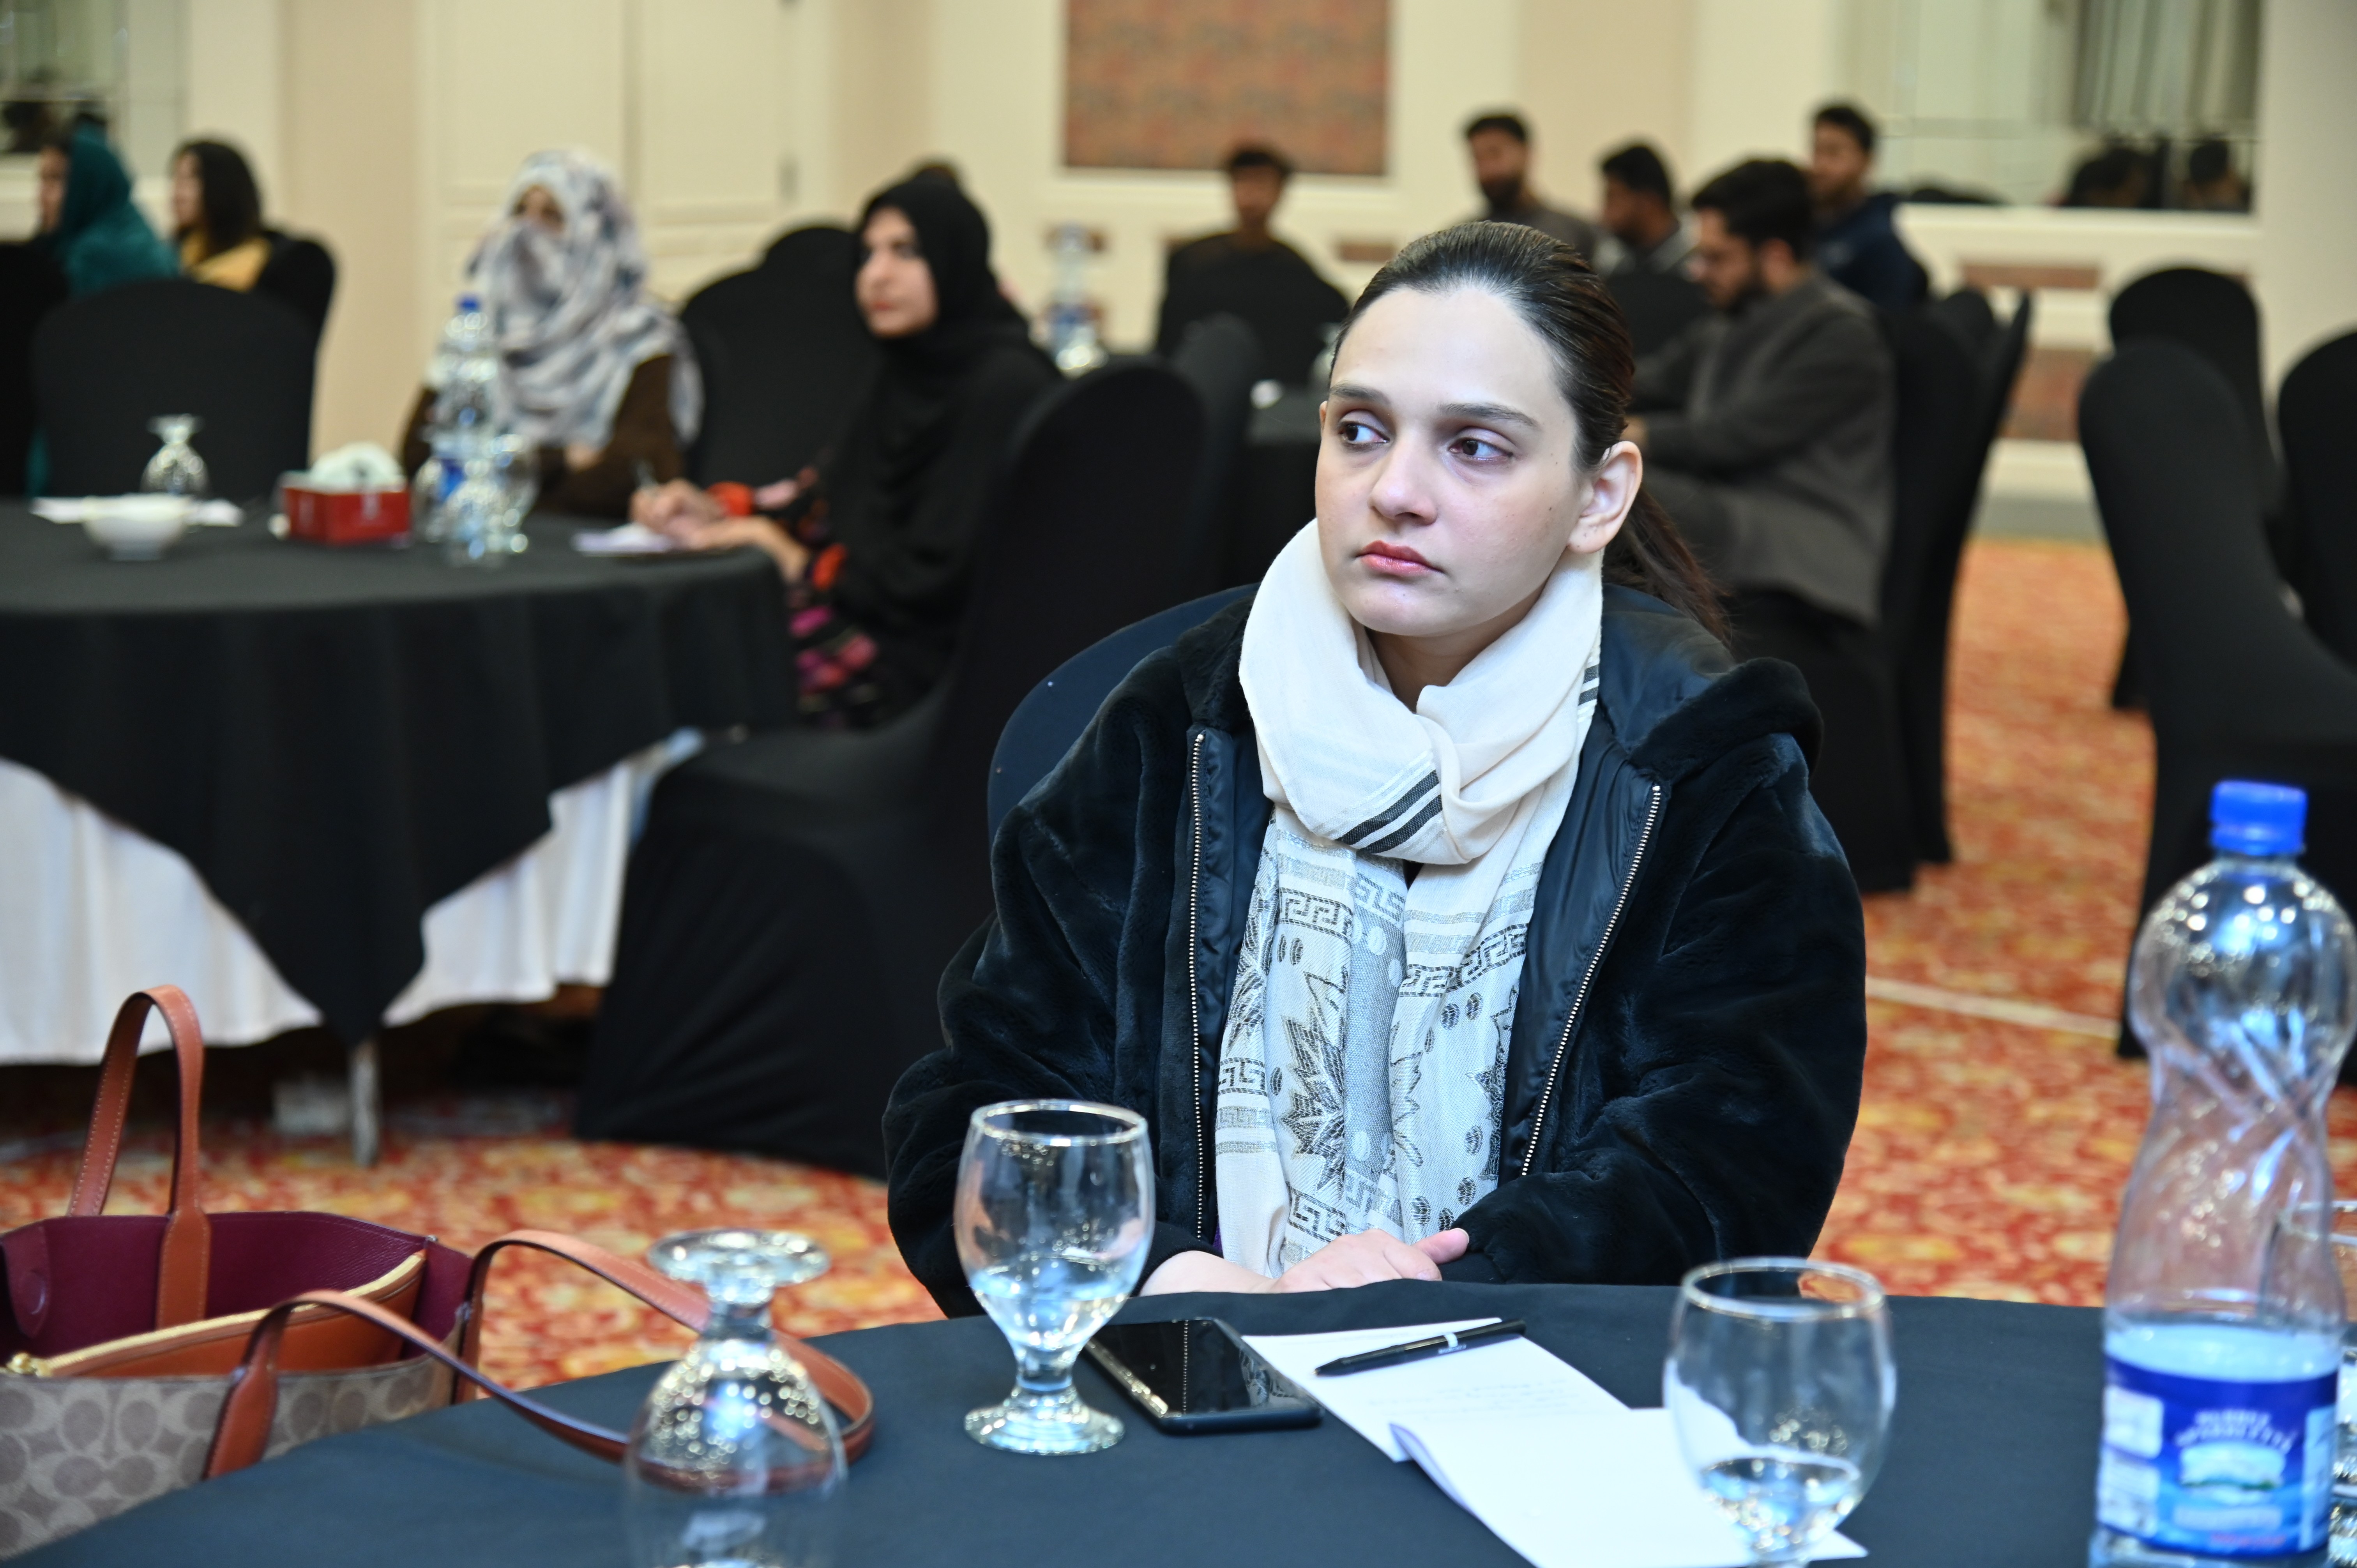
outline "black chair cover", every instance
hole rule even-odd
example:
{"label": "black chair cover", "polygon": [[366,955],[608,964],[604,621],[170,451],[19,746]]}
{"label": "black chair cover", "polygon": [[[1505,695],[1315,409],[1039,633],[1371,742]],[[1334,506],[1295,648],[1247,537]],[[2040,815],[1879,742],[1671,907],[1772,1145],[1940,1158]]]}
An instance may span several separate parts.
{"label": "black chair cover", "polygon": [[271,254],[253,286],[255,293],[276,299],[290,307],[309,325],[315,339],[323,332],[330,310],[337,282],[337,265],[330,252],[321,242],[304,237],[274,232],[270,235]]}
{"label": "black chair cover", "polygon": [[1169,544],[1182,534],[1203,439],[1200,400],[1167,368],[1133,361],[1110,366],[1051,393],[1024,422],[994,501],[956,666],[935,694],[895,724],[870,734],[778,733],[716,748],[673,771],[658,789],[629,872],[615,973],[601,1009],[576,1122],[582,1135],[745,1149],[869,1174],[883,1173],[880,1117],[889,1089],[909,1063],[940,1045],[934,994],[942,968],[990,910],[986,802],[992,748],[1022,697],[1073,654],[1178,596]]}
{"label": "black chair cover", "polygon": [[791,231],[775,242],[757,268],[717,280],[689,299],[681,313],[701,371],[705,400],[702,424],[688,458],[689,474],[700,484],[729,480],[759,485],[796,474],[832,439],[875,371],[878,351],[856,308],[852,286],[860,258],[857,238],[841,228],[814,227]]}
{"label": "black chair cover", "polygon": [[1950,296],[1898,328],[1913,349],[1901,349],[1896,524],[1883,585],[1884,641],[1889,659],[1916,856],[1926,863],[1947,864],[1953,856],[1945,811],[1944,748],[1947,675],[1955,580],[1988,457],[2026,349],[2033,296],[2025,293],[2008,327],[1967,359],[1957,358],[1970,339],[1953,326],[1961,316],[1969,333],[1973,312],[1950,306],[1957,297],[1980,301],[1980,316],[1986,317],[1986,302],[1975,294]]}
{"label": "black chair cover", "polygon": [[1681,274],[1643,271],[1609,275],[1605,281],[1628,323],[1635,352],[1641,357],[1667,344],[1694,321],[1709,313],[1709,306],[1698,285]]}
{"label": "black chair cover", "polygon": [[[2108,326],[2115,346],[2154,337],[2194,349],[2218,371],[2235,396],[2239,421],[2255,460],[2263,528],[2280,578],[2295,578],[2294,542],[2280,507],[2281,478],[2269,440],[2263,384],[2260,323],[2255,298],[2241,280],[2201,268],[2177,267],[2148,274],[2123,289],[2111,305]],[[2144,705],[2132,614],[2114,686],[2113,705],[2123,710]]]}
{"label": "black chair cover", "polygon": [[2316,635],[2350,664],[2357,665],[2357,333],[2350,333],[2310,351],[2285,378],[2278,399],[2277,418],[2287,474],[2287,508],[2298,529],[2299,587],[2309,624]]}
{"label": "black chair cover", "polygon": [[1142,661],[1254,589],[1248,585],[1230,588],[1179,605],[1112,634],[1064,662],[1028,693],[1006,725],[994,755],[988,789],[988,823],[994,840],[1006,815],[1065,757],[1115,687]]}
{"label": "black chair cover", "polygon": [[1198,392],[1206,415],[1206,446],[1188,529],[1192,547],[1187,579],[1189,589],[1211,587],[1225,561],[1239,505],[1243,451],[1253,414],[1251,390],[1256,380],[1261,350],[1250,326],[1238,317],[1220,313],[1189,326],[1170,361],[1171,368]]}
{"label": "black chair cover", "polygon": [[158,414],[191,413],[204,422],[192,445],[206,462],[214,495],[244,503],[269,494],[280,475],[308,464],[316,339],[307,324],[277,301],[175,278],[127,285],[72,301],[48,315],[35,334],[32,357],[37,406],[49,456],[48,490],[55,495],[114,494],[134,490],[159,442],[146,426]]}
{"label": "black chair cover", "polygon": [[47,315],[68,298],[68,288],[63,275],[45,252],[30,244],[0,242],[0,495],[19,496],[26,492],[27,457],[36,422],[30,360],[35,328]]}
{"label": "black chair cover", "polygon": [[2136,650],[2158,749],[2153,823],[2141,908],[2148,909],[2167,887],[2212,856],[2206,843],[2207,800],[2218,780],[2234,777],[2298,785],[2309,791],[2306,866],[2346,904],[2357,894],[2357,672],[2338,660],[2287,608],[2258,525],[2258,465],[2233,388],[2201,356],[2177,342],[2146,339],[2130,341],[2090,376],[2080,399],[2079,425],[2103,520],[2132,617],[2144,632]]}
{"label": "black chair cover", "polygon": [[[1930,303],[1925,308],[1962,336],[1977,360],[1990,354],[1999,337],[1999,324],[1986,295],[1975,288],[1965,287]],[[2021,304],[2026,306],[2034,295],[2029,291],[2022,291]]]}

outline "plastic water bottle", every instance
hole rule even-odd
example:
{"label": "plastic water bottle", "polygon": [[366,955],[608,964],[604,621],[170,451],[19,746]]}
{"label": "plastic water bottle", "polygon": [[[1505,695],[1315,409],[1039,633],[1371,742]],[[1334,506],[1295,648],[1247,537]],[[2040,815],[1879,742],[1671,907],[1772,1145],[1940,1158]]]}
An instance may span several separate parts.
{"label": "plastic water bottle", "polygon": [[2229,780],[2213,793],[2212,840],[2219,857],[2172,888],[2147,918],[2134,949],[2129,983],[2130,1020],[2152,1054],[2153,1112],[2125,1197],[2106,1296],[2104,1428],[2091,1563],[2096,1568],[2322,1563],[2334,1470],[2336,1390],[2346,1311],[2325,1225],[2313,1217],[2331,1197],[2325,1105],[2357,1021],[2357,935],[2338,902],[2298,867],[2307,800],[2299,789]]}
{"label": "plastic water bottle", "polygon": [[1091,242],[1087,231],[1078,223],[1059,224],[1051,240],[1056,275],[1044,322],[1049,352],[1060,371],[1068,376],[1077,376],[1105,363],[1109,356],[1098,338],[1095,313],[1088,294],[1087,263]]}
{"label": "plastic water bottle", "polygon": [[458,295],[454,313],[444,328],[427,373],[426,385],[437,394],[424,433],[432,453],[420,466],[412,485],[412,526],[419,537],[428,542],[442,542],[449,534],[444,512],[463,478],[468,458],[489,453],[500,427],[497,406],[500,364],[495,337],[479,295],[470,293]]}

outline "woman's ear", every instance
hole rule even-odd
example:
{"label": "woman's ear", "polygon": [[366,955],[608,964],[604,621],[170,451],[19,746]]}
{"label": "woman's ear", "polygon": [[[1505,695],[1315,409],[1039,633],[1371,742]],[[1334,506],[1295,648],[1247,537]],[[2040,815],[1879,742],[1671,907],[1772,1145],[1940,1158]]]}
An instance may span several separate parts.
{"label": "woman's ear", "polygon": [[1568,542],[1570,551],[1585,554],[1602,551],[1620,532],[1639,494],[1642,480],[1642,458],[1635,445],[1623,440],[1609,449],[1587,483],[1579,515]]}

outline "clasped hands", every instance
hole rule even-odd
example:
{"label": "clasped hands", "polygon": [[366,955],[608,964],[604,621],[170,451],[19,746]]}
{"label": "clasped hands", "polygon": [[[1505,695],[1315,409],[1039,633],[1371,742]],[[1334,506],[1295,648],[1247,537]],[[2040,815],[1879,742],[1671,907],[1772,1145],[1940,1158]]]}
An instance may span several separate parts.
{"label": "clasped hands", "polygon": [[[812,553],[772,521],[759,516],[731,516],[710,492],[685,480],[673,480],[660,486],[643,486],[633,493],[630,503],[630,521],[673,539],[687,549],[704,551],[751,546],[770,554],[788,582],[800,581],[808,565]],[[800,488],[789,479],[757,492],[761,504],[779,507],[791,500]]]}
{"label": "clasped hands", "polygon": [[1184,1291],[1213,1291],[1235,1293],[1285,1293],[1352,1287],[1391,1279],[1439,1280],[1439,1265],[1459,1260],[1469,1249],[1469,1238],[1462,1228],[1449,1228],[1414,1244],[1376,1230],[1338,1238],[1273,1280],[1209,1252],[1187,1251],[1168,1259],[1144,1282],[1140,1294],[1156,1294]]}

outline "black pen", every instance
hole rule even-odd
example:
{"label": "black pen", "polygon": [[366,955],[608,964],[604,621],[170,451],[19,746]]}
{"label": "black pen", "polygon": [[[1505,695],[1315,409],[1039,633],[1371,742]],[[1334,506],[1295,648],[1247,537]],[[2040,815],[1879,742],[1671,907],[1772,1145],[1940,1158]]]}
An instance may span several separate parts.
{"label": "black pen", "polygon": [[1339,1358],[1315,1368],[1315,1376],[1343,1375],[1456,1352],[1501,1338],[1523,1336],[1526,1326],[1523,1320],[1506,1320]]}

